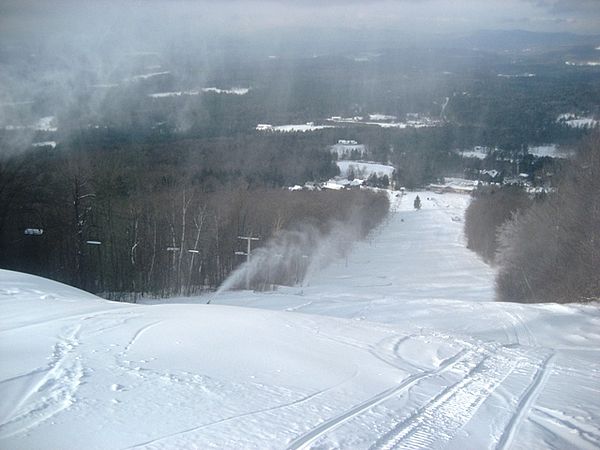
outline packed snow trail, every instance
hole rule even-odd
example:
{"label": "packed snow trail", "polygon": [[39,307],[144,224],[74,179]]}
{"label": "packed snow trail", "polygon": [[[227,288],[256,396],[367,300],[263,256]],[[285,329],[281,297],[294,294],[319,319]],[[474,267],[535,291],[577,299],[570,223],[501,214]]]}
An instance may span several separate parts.
{"label": "packed snow trail", "polygon": [[[366,242],[359,242],[347,258],[315,272],[300,287],[282,288],[272,293],[229,292],[214,299],[219,303],[333,316],[365,321],[402,325],[404,330],[434,330],[458,339],[466,337],[478,339],[482,345],[493,342],[501,345],[499,354],[506,348],[523,350],[518,366],[501,384],[495,384],[489,379],[481,382],[501,391],[480,404],[476,401],[474,411],[493,407],[495,397],[501,395],[510,405],[513,415],[507,420],[488,418],[487,428],[478,417],[459,427],[463,432],[472,428],[468,435],[486,435],[479,428],[488,430],[490,445],[500,448],[520,446],[521,440],[516,437],[520,430],[525,437],[534,423],[530,416],[535,401],[542,392],[551,392],[566,381],[560,377],[585,377],[587,360],[596,372],[599,366],[594,358],[600,356],[600,334],[592,328],[599,323],[597,306],[525,305],[494,302],[494,271],[467,248],[463,232],[465,211],[470,199],[466,195],[420,192],[402,196],[392,196],[392,210],[388,222],[373,233]],[[544,428],[544,436],[554,436],[545,446],[560,448],[566,444],[582,447],[599,445],[599,428],[595,426],[589,435],[581,419],[594,417],[600,406],[600,399],[582,410],[576,407],[571,412],[581,420],[559,422],[534,410],[533,415],[545,417],[536,422],[537,432]],[[473,441],[456,435],[446,442],[436,443],[421,439],[421,447],[460,447],[460,441],[467,448],[473,447]],[[582,399],[587,388],[571,388],[567,391]],[[420,196],[422,207],[418,211],[412,206],[416,195]],[[559,394],[565,405],[576,406],[573,400]],[[419,421],[420,427],[414,435],[415,439],[428,428]],[[345,443],[349,447],[362,446],[356,440]],[[546,388],[547,379],[556,373],[550,387]],[[444,426],[435,421],[429,431]],[[402,441],[398,446],[411,448],[410,443]],[[524,440],[524,447],[536,441]],[[354,424],[347,429],[357,432]],[[505,394],[507,386],[513,397]]]}
{"label": "packed snow trail", "polygon": [[493,303],[493,271],[464,247],[461,223],[468,197],[422,192],[422,211],[412,210],[412,196],[395,198],[393,215],[365,242],[357,244],[347,258],[324,268],[316,268],[306,285],[270,293],[226,292],[212,300],[218,304],[204,305],[194,298],[159,305],[131,305],[108,302],[58,283],[14,272],[0,271],[0,448],[20,449],[207,448],[340,448],[361,449],[416,448],[598,448],[600,444],[600,315],[597,305],[525,305]]}

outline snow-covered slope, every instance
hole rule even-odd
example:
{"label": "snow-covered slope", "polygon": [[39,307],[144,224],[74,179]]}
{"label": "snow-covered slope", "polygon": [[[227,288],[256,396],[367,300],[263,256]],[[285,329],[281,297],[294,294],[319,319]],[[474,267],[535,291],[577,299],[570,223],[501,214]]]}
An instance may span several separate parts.
{"label": "snow-covered slope", "polygon": [[315,271],[304,286],[270,293],[226,292],[214,297],[211,305],[194,304],[194,299],[163,305],[129,305],[107,302],[55,282],[0,270],[0,448],[16,449],[203,448],[594,448],[600,445],[600,331],[598,306],[579,306],[502,304],[493,302],[493,272],[464,247],[461,222],[467,197],[420,193],[424,209],[412,211],[412,195],[397,199],[393,216],[366,242],[358,244],[347,259]]}

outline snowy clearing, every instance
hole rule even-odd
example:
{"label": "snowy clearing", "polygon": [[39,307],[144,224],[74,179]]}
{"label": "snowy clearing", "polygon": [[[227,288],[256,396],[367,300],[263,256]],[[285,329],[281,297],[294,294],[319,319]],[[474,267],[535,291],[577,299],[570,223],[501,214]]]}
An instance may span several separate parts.
{"label": "snowy clearing", "polygon": [[510,79],[515,78],[532,78],[536,77],[536,74],[532,73],[511,74],[504,74],[500,73],[496,75],[501,78],[506,78]]}
{"label": "snowy clearing", "polygon": [[158,98],[156,99],[164,98],[168,98],[186,96],[195,96],[200,95],[200,91],[192,90],[187,91],[168,92],[164,92],[149,94],[148,96],[152,98]]}
{"label": "snowy clearing", "polygon": [[487,158],[491,150],[485,147],[475,147],[474,149],[470,150],[458,150],[457,152],[461,157],[468,158],[474,158],[483,160],[483,159]]}
{"label": "snowy clearing", "polygon": [[162,71],[160,72],[155,72],[135,75],[131,77],[131,80],[134,81],[147,80],[153,78],[169,75],[172,73],[169,71]]}
{"label": "snowy clearing", "polygon": [[24,130],[28,129],[38,131],[51,132],[55,132],[59,130],[56,124],[56,117],[52,116],[47,116],[39,119],[32,125],[7,125],[3,127],[6,130]]}
{"label": "snowy clearing", "polygon": [[250,88],[244,88],[236,87],[229,89],[222,89],[214,87],[207,87],[209,88],[204,88],[203,87],[202,92],[209,93],[224,94],[235,95],[245,95],[249,93],[250,92]]}
{"label": "snowy clearing", "polygon": [[570,127],[575,128],[592,128],[599,124],[600,122],[592,117],[582,117],[575,114],[569,113],[558,115],[557,122],[562,123]]}
{"label": "snowy clearing", "polygon": [[270,124],[257,124],[256,131],[271,132],[289,133],[298,132],[309,132],[322,130],[324,129],[335,128],[334,126],[324,125],[316,125],[311,122],[305,124],[291,125],[286,125],[274,126]]}
{"label": "snowy clearing", "polygon": [[0,271],[0,350],[3,363],[0,370],[0,447],[15,449],[46,448],[77,449],[148,448],[310,448],[557,448],[597,448],[600,444],[600,361],[600,315],[597,305],[526,305],[493,303],[493,271],[465,248],[461,222],[469,196],[419,192],[423,206],[419,212],[412,209],[415,193],[392,198],[394,212],[368,241],[357,243],[348,257],[325,268],[315,267],[304,285],[268,293],[224,292],[205,305],[206,299],[174,299],[167,304],[131,305],[108,302],[64,285],[14,272]]}
{"label": "snowy clearing", "polygon": [[374,121],[393,121],[398,119],[398,117],[393,115],[389,115],[378,113],[374,113],[376,114],[369,114],[369,120]]}
{"label": "snowy clearing", "polygon": [[32,144],[33,147],[51,147],[53,150],[57,145],[58,144],[54,141],[45,141],[43,142],[37,142]]}
{"label": "snowy clearing", "polygon": [[528,153],[538,157],[543,157],[560,158],[565,159],[573,156],[572,152],[567,150],[567,151],[562,150],[558,145],[554,144],[547,144],[549,145],[536,146],[528,148]]}
{"label": "snowy clearing", "polygon": [[58,131],[58,127],[56,125],[56,118],[53,116],[49,116],[45,117],[41,117],[38,121],[33,127],[34,130],[41,131],[54,132]]}
{"label": "snowy clearing", "polygon": [[565,64],[569,66],[582,66],[595,67],[600,66],[600,61],[566,61]]}
{"label": "snowy clearing", "polygon": [[340,169],[340,176],[347,177],[352,170],[356,177],[365,179],[374,174],[380,177],[385,175],[391,178],[395,170],[394,166],[385,165],[377,163],[349,160],[342,160],[335,162]]}
{"label": "snowy clearing", "polygon": [[475,180],[470,180],[462,178],[450,177],[445,177],[442,184],[430,184],[429,188],[437,193],[451,192],[463,194],[469,194],[477,188],[479,181]]}

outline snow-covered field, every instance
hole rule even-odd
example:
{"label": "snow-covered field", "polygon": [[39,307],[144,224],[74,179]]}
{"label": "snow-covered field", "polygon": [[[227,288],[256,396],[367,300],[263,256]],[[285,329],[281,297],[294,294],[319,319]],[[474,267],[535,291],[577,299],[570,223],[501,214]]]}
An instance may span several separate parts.
{"label": "snow-covered field", "polygon": [[44,141],[42,142],[37,142],[32,144],[33,147],[51,147],[53,150],[57,145],[56,141]]}
{"label": "snow-covered field", "polygon": [[157,77],[161,77],[166,75],[170,75],[172,73],[169,71],[161,71],[159,72],[155,72],[135,75],[130,78],[131,81],[135,81],[146,80]]}
{"label": "snow-covered field", "polygon": [[477,188],[479,181],[475,180],[470,180],[462,178],[450,177],[445,177],[442,184],[430,184],[429,187],[432,190],[436,192],[452,192],[464,194],[469,194]]}
{"label": "snow-covered field", "polygon": [[157,99],[166,98],[180,97],[185,96],[195,96],[200,95],[200,91],[196,90],[189,90],[187,91],[162,92],[158,93],[148,94],[149,97]]}
{"label": "snow-covered field", "polygon": [[52,116],[47,116],[39,119],[32,125],[26,125],[28,126],[20,125],[7,125],[3,127],[6,130],[23,130],[28,129],[38,131],[51,132],[55,132],[59,130],[56,124],[56,117]]}
{"label": "snow-covered field", "polygon": [[334,116],[327,119],[327,121],[339,124],[353,124],[377,126],[384,128],[396,128],[400,129],[411,128],[419,128],[434,127],[439,125],[439,122],[428,118],[408,120],[405,122],[398,122],[396,116],[388,116],[377,113],[368,116],[369,121],[364,117],[350,117]]}
{"label": "snow-covered field", "polygon": [[258,124],[256,128],[257,131],[278,132],[282,133],[307,132],[317,131],[330,128],[335,128],[334,126],[324,125],[316,125],[312,123],[300,124],[295,124],[274,126],[270,124]]}
{"label": "snow-covered field", "polygon": [[112,303],[51,281],[0,270],[0,399],[0,448],[20,449],[205,448],[460,448],[597,448],[600,444],[600,315],[597,305],[520,305],[493,302],[493,271],[463,246],[462,220],[468,196],[419,192],[424,207],[419,212],[411,209],[415,194],[394,198],[394,213],[367,241],[357,244],[347,258],[324,268],[316,268],[302,286],[267,293],[223,292],[205,306],[196,299],[179,299],[166,304],[131,305]]}
{"label": "snow-covered field", "polygon": [[352,171],[353,171],[356,177],[366,179],[373,174],[380,176],[387,175],[390,179],[396,169],[392,166],[371,162],[348,160],[341,160],[336,162],[340,170],[340,176],[345,177]]}
{"label": "snow-covered field", "polygon": [[592,128],[598,125],[600,121],[595,119],[592,117],[582,117],[575,114],[569,113],[558,115],[557,122],[563,123],[569,127],[574,128]]}
{"label": "snow-covered field", "polygon": [[251,90],[248,88],[240,88],[222,89],[214,87],[209,87],[207,88],[203,88],[199,90],[173,91],[148,94],[148,97],[156,99],[171,98],[190,96],[197,96],[203,93],[225,94],[230,95],[236,95],[240,96],[248,94]]}
{"label": "snow-covered field", "polygon": [[535,156],[541,157],[562,158],[568,158],[573,155],[573,151],[565,150],[561,149],[558,145],[554,144],[550,144],[546,145],[529,147],[528,152]]}
{"label": "snow-covered field", "polygon": [[214,87],[210,87],[206,88],[203,88],[201,92],[210,93],[234,95],[244,95],[249,94],[250,90],[249,88],[245,88],[235,87],[228,89],[222,89]]}
{"label": "snow-covered field", "polygon": [[376,114],[369,114],[369,120],[374,121],[394,121],[398,119],[398,117],[393,115],[389,115],[378,113],[374,113]]}
{"label": "snow-covered field", "polygon": [[490,151],[489,149],[481,147],[477,147],[472,150],[468,150],[458,151],[459,155],[465,158],[474,158],[483,160],[484,159],[489,156]]}

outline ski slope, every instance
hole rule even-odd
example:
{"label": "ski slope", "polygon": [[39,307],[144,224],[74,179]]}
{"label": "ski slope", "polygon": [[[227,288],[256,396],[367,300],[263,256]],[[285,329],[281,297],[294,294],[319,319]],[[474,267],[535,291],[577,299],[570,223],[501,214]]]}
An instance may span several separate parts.
{"label": "ski slope", "polygon": [[430,448],[597,448],[600,444],[600,315],[597,305],[523,305],[493,302],[493,271],[464,247],[461,222],[469,197],[421,192],[422,211],[412,210],[413,195],[394,197],[393,214],[367,241],[356,244],[348,257],[312,271],[304,285],[268,293],[223,292],[205,306],[206,299],[177,299],[165,304],[130,305],[109,302],[55,282],[14,272],[0,271],[0,448],[20,449],[207,448],[349,448],[353,449]]}

